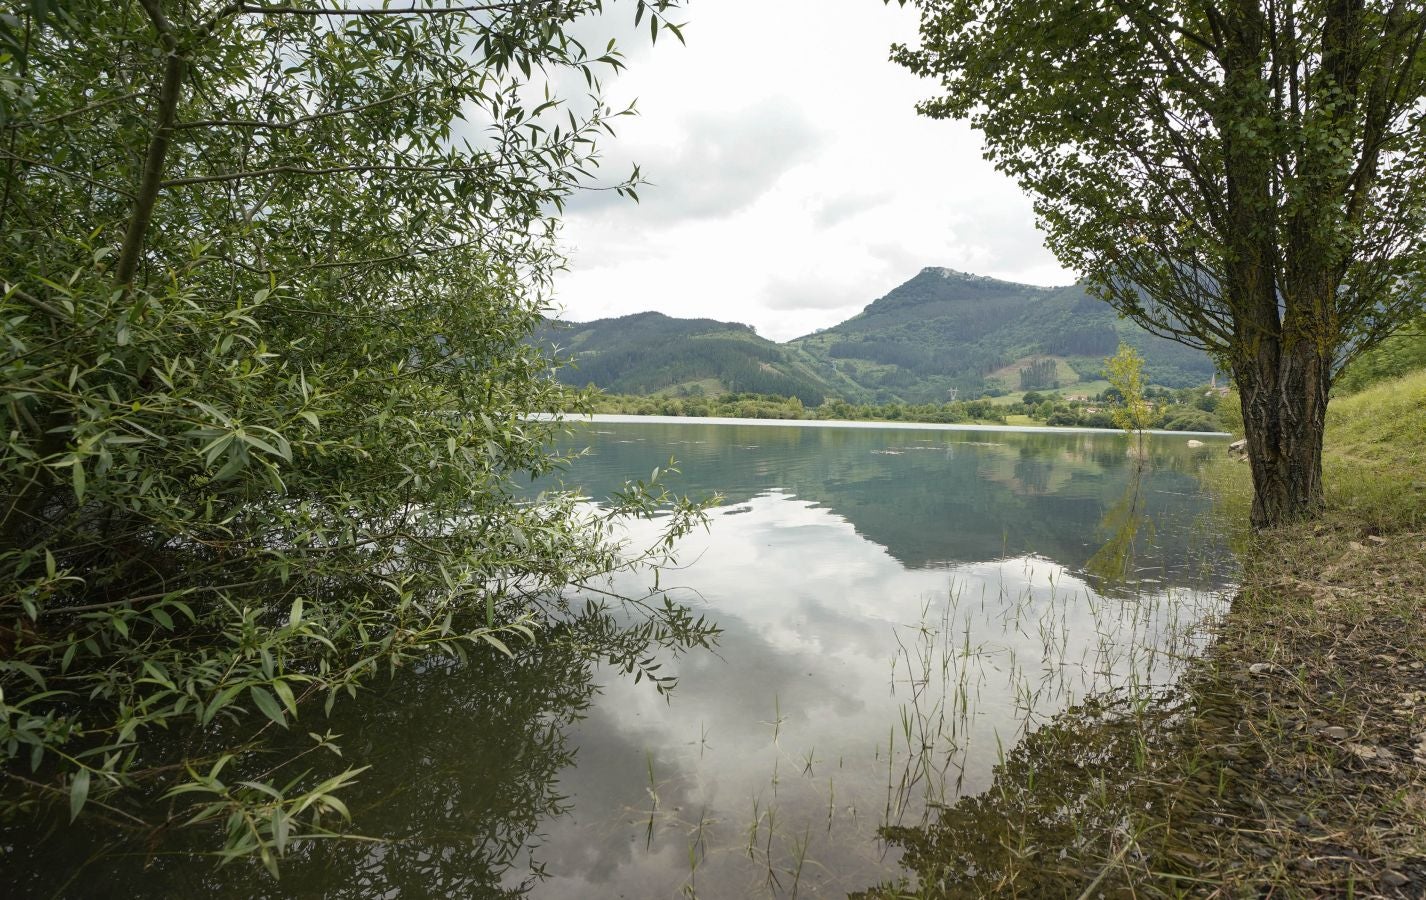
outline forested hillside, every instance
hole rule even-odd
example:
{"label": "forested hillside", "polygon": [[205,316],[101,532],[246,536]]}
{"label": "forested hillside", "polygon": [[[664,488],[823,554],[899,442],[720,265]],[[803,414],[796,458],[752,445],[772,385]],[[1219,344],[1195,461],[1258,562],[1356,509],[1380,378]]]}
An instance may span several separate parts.
{"label": "forested hillside", "polygon": [[817,405],[832,396],[860,398],[864,391],[793,347],[782,346],[758,336],[750,326],[707,319],[676,319],[654,311],[585,323],[547,322],[532,338],[549,351],[573,363],[558,371],[561,381],[574,385],[593,384],[608,392],[630,394],[651,394],[673,392],[716,395],[726,392],[745,392],[796,397],[807,405]]}
{"label": "forested hillside", "polygon": [[1047,288],[1001,281],[940,268],[927,268],[844,323],[781,345],[760,337],[747,325],[704,319],[675,319],[655,311],[584,323],[547,322],[534,339],[548,350],[573,362],[559,373],[562,381],[624,394],[715,394],[734,391],[793,396],[812,406],[831,396],[855,402],[928,402],[945,400],[953,388],[964,398],[1023,390],[1086,389],[1099,378],[1103,360],[1125,341],[1145,356],[1148,381],[1175,388],[1201,384],[1212,378],[1213,364],[1204,354],[1146,333],[1078,286]]}
{"label": "forested hillside", "polygon": [[791,342],[814,356],[835,363],[838,370],[882,399],[942,400],[953,387],[963,393],[1064,388],[1098,379],[1104,358],[1113,354],[1122,340],[1143,354],[1149,381],[1174,388],[1208,382],[1214,369],[1206,355],[1150,334],[1119,316],[1080,285],[1049,288],[1007,282],[941,268],[927,268],[844,323]]}

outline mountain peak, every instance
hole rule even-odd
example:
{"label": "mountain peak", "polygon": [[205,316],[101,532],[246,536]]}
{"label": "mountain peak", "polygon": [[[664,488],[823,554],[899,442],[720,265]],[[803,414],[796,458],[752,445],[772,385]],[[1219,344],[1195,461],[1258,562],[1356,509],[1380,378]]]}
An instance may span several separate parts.
{"label": "mountain peak", "polygon": [[1010,281],[989,276],[966,272],[946,267],[928,266],[922,269],[912,281],[933,279],[971,285],[977,285],[1007,287],[1019,290],[1044,291],[1054,291],[1056,287],[1042,286]]}
{"label": "mountain peak", "polygon": [[945,267],[929,266],[923,268],[919,274],[926,276],[938,276],[945,279],[967,280],[974,281],[995,281],[996,279]]}
{"label": "mountain peak", "polygon": [[943,267],[924,267],[916,276],[899,285],[864,309],[862,315],[875,315],[908,306],[922,306],[926,304],[953,304],[999,302],[1005,297],[1028,298],[1053,289],[1017,283]]}

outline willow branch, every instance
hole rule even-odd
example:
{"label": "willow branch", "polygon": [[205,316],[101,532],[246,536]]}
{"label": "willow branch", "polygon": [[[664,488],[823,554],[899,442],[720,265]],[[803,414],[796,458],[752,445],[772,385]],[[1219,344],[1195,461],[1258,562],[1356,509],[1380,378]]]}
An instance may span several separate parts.
{"label": "willow branch", "polygon": [[140,259],[158,195],[163,186],[162,178],[187,65],[185,57],[180,53],[173,27],[164,14],[158,0],[140,0],[168,51],[156,112],[156,119],[146,156],[141,180],[116,268],[116,281],[127,288],[132,282]]}
{"label": "willow branch", "polygon": [[357,106],[311,114],[284,121],[273,121],[242,119],[224,119],[202,120],[179,123],[175,125],[175,130],[183,130],[200,128],[223,127],[281,130],[290,129],[325,118],[357,114],[408,98],[420,93],[421,87]]}
{"label": "willow branch", "polygon": [[375,7],[367,8],[315,7],[251,5],[243,5],[237,8],[240,13],[266,15],[347,16],[370,17],[412,15],[436,15],[487,12],[514,11],[530,5],[522,2],[503,2],[441,7],[421,7],[411,6],[399,8]]}
{"label": "willow branch", "polygon": [[400,172],[422,174],[455,175],[488,174],[489,167],[451,166],[429,166],[390,164],[355,164],[346,166],[312,167],[293,165],[283,165],[260,169],[201,176],[192,176],[170,180],[160,183],[164,188],[243,180],[279,174],[314,176],[367,172]]}

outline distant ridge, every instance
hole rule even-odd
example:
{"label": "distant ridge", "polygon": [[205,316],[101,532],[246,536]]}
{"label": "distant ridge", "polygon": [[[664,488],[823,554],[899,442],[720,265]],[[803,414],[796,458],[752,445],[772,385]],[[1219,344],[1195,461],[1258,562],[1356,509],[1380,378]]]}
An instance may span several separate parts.
{"label": "distant ridge", "polygon": [[654,311],[584,323],[548,322],[533,339],[572,358],[576,367],[560,370],[561,380],[626,394],[754,392],[796,396],[810,406],[834,396],[857,402],[932,402],[945,400],[953,389],[963,398],[1033,387],[1074,391],[1095,388],[1104,358],[1113,354],[1122,340],[1144,354],[1149,381],[1174,388],[1206,383],[1214,368],[1206,354],[1145,332],[1078,285],[1046,287],[1010,282],[942,267],[927,267],[841,324],[780,344],[759,337],[749,325],[705,319],[676,319]]}
{"label": "distant ridge", "polygon": [[612,393],[649,394],[676,392],[714,395],[734,391],[796,396],[806,405],[818,405],[829,396],[862,397],[861,389],[830,371],[827,379],[817,369],[826,367],[795,348],[761,338],[750,325],[706,319],[676,319],[655,311],[584,323],[550,321],[532,337],[538,343],[571,360],[573,365],[559,370],[560,380],[577,385],[592,384]]}

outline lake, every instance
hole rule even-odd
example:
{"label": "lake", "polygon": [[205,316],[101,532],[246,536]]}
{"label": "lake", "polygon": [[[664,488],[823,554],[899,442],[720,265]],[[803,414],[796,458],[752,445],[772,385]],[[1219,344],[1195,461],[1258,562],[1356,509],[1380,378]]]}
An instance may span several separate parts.
{"label": "lake", "polygon": [[[722,495],[707,524],[678,543],[679,566],[660,573],[658,586],[723,628],[717,648],[659,661],[679,679],[669,697],[581,653],[578,640],[558,648],[400,674],[333,713],[347,759],[376,766],[348,796],[358,831],[383,840],[368,844],[322,842],[287,860],[280,885],[253,868],[161,859],[145,871],[138,851],[98,861],[67,886],[53,873],[32,876],[36,895],[153,896],[199,891],[218,896],[453,897],[525,894],[532,897],[839,896],[899,876],[898,857],[877,836],[883,824],[914,825],[991,784],[996,766],[1024,735],[1091,694],[1170,685],[1204,641],[1201,624],[1223,608],[1235,568],[1197,474],[1210,454],[1223,454],[1227,439],[1154,435],[1141,462],[1124,434],[978,429],[601,420],[576,426],[569,447],[589,447],[560,480],[597,504],[622,484],[678,459],[671,487],[690,496]],[[56,847],[48,865],[76,866],[94,850]],[[607,587],[638,595],[650,585],[624,576]],[[653,538],[658,520],[631,526],[630,542]]]}
{"label": "lake", "polygon": [[[535,896],[670,896],[687,887],[706,897],[806,893],[839,896],[896,873],[875,834],[879,824],[919,820],[931,805],[987,788],[994,764],[1021,733],[1084,696],[1131,682],[1145,686],[1171,681],[1202,635],[1194,626],[1219,609],[1233,569],[1196,474],[1208,453],[1224,453],[1224,439],[1190,449],[1187,436],[1157,435],[1137,491],[1124,434],[992,430],[678,423],[638,424],[606,421],[590,425],[590,452],[565,478],[594,499],[676,456],[683,476],[674,482],[696,497],[716,490],[725,497],[707,532],[687,537],[679,549],[685,567],[663,579],[683,600],[713,617],[725,630],[717,655],[693,655],[678,662],[679,684],[669,703],[626,679],[601,677],[602,695],[572,733],[580,764],[560,778],[574,805],[571,814],[549,824],[543,855],[548,876]],[[1125,494],[1137,495],[1142,514],[1123,572],[1103,572]]]}

